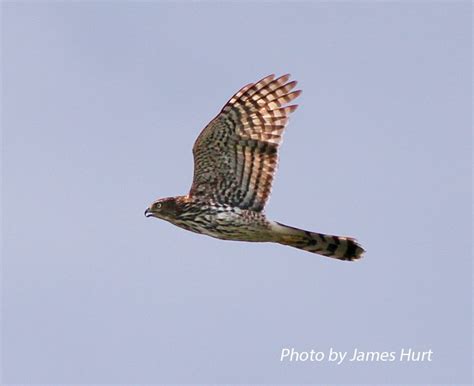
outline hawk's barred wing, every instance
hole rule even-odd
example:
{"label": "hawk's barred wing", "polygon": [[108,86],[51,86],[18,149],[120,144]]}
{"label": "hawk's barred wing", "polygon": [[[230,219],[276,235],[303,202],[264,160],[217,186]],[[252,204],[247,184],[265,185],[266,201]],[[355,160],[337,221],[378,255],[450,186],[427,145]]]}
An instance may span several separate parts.
{"label": "hawk's barred wing", "polygon": [[270,75],[256,83],[245,86],[233,96],[216,117],[206,126],[197,139],[193,147],[194,161],[194,176],[190,196],[206,198],[220,203],[258,211],[262,210],[270,193],[278,157],[277,151],[290,113],[296,109],[297,105],[285,106],[299,95],[301,91],[291,91],[296,85],[296,81],[288,82],[290,75],[285,75],[275,79],[275,75]]}

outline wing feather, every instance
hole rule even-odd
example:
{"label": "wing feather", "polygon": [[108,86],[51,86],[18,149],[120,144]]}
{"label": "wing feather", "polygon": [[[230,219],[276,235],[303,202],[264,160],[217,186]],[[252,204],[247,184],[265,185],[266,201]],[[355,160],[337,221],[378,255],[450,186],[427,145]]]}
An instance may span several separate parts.
{"label": "wing feather", "polygon": [[296,110],[297,105],[287,105],[300,95],[301,90],[291,91],[296,87],[297,81],[289,81],[289,74],[277,78],[272,74],[255,83],[250,83],[239,90],[224,106],[221,111],[202,131],[196,141],[193,150],[195,167],[193,182],[190,192],[191,196],[261,212],[270,194],[272,183],[278,160],[278,148],[290,114]]}

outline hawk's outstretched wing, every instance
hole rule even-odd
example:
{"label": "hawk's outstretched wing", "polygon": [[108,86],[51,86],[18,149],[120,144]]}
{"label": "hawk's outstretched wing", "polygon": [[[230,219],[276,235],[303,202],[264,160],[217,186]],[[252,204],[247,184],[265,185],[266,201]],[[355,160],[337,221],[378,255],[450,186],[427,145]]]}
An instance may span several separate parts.
{"label": "hawk's outstretched wing", "polygon": [[256,83],[245,86],[233,96],[220,112],[203,130],[195,142],[193,150],[194,158],[194,179],[189,195],[237,207],[258,211],[262,210],[269,196],[278,158],[277,152],[289,114],[295,110],[298,105],[284,106],[296,98],[302,91],[291,91],[296,85],[296,81],[288,82],[290,74],[275,79],[274,75],[267,76]]}

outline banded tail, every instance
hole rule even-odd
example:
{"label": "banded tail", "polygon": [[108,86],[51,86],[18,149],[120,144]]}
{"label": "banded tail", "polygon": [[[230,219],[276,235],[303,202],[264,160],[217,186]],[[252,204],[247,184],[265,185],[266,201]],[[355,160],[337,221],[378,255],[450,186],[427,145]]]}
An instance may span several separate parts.
{"label": "banded tail", "polygon": [[278,243],[290,246],[310,252],[337,259],[352,261],[360,259],[365,251],[357,242],[355,239],[348,237],[343,237],[311,232],[288,226],[277,222],[276,230],[279,235]]}

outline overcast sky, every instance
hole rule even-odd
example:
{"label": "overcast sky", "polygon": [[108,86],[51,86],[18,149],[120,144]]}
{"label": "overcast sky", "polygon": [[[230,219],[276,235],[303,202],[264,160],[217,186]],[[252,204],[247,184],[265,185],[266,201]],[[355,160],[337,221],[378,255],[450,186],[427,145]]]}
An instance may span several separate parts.
{"label": "overcast sky", "polygon": [[[471,2],[241,2],[3,2],[2,30],[3,284],[2,313],[3,383],[131,384],[210,383],[471,384],[471,375]],[[271,219],[310,230],[356,237],[367,251],[365,259],[357,263],[341,262],[279,245],[226,242],[188,232],[142,214],[155,198],[188,193],[192,176],[192,145],[200,131],[237,89],[270,73],[291,73],[304,91],[285,134],[279,169],[266,213]],[[402,348],[433,352],[432,362],[414,363],[399,362],[280,362],[281,349],[399,352]]]}

